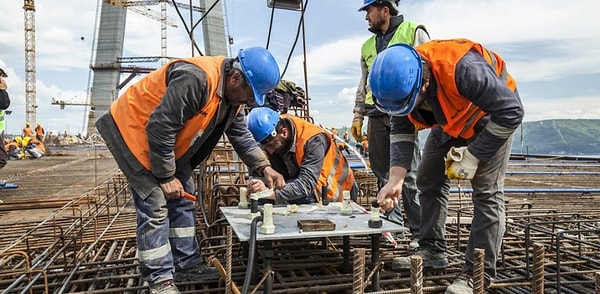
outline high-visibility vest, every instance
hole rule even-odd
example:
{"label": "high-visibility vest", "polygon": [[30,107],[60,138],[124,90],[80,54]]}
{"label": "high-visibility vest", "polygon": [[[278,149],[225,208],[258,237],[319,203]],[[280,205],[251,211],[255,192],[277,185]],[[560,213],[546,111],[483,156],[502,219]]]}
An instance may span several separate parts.
{"label": "high-visibility vest", "polygon": [[[401,43],[408,44],[412,46],[414,43],[416,29],[421,25],[410,21],[405,20],[397,27],[395,32],[387,46],[388,47],[394,44]],[[362,46],[361,51],[362,58],[365,60],[368,69],[370,73],[370,71],[372,64],[377,55],[376,45],[376,41],[377,35],[373,34],[370,38],[365,41]],[[367,89],[365,99],[365,104],[372,105],[374,104],[374,102],[370,88],[368,84],[368,78],[367,80]]]}
{"label": "high-visibility vest", "polygon": [[0,134],[4,133],[6,131],[6,127],[5,114],[4,110],[0,110]]}
{"label": "high-visibility vest", "polygon": [[[463,138],[468,139],[474,136],[476,123],[487,114],[458,92],[455,78],[456,66],[459,60],[472,49],[480,53],[491,66],[499,77],[505,82],[507,87],[513,91],[516,91],[516,82],[507,71],[504,60],[497,54],[484,48],[481,44],[476,43],[466,39],[453,39],[449,40],[435,40],[420,45],[415,48],[423,58],[430,64],[432,73],[438,83],[437,97],[439,101],[447,123],[441,126],[446,133],[456,138]],[[409,114],[409,118],[418,128],[429,128],[434,125],[428,125],[414,118],[412,114]]]}
{"label": "high-visibility vest", "polygon": [[[202,135],[212,120],[216,119],[216,112],[220,103],[221,99],[216,93],[221,76],[221,66],[226,57],[223,56],[204,56],[188,58],[172,61],[147,75],[137,83],[129,87],[124,94],[112,103],[110,112],[128,148],[136,158],[146,169],[151,170],[148,142],[145,132],[146,125],[151,114],[161,101],[167,89],[166,74],[170,65],[177,61],[183,61],[197,65],[205,72],[207,80],[207,86],[209,98],[205,106],[194,116],[185,122],[183,127],[177,134],[175,144],[175,158],[178,159],[184,155],[195,140]],[[241,110],[241,105],[238,110]]]}
{"label": "high-visibility vest", "polygon": [[322,187],[327,186],[327,197],[329,201],[343,201],[342,193],[344,190],[351,191],[354,184],[354,177],[352,172],[346,159],[336,145],[331,135],[324,130],[313,124],[301,118],[285,114],[280,117],[290,119],[294,125],[296,132],[296,162],[300,167],[305,153],[304,147],[307,141],[311,138],[319,134],[325,134],[330,142],[329,148],[326,150],[321,171],[314,192],[314,194],[318,202],[321,202],[321,193]]}

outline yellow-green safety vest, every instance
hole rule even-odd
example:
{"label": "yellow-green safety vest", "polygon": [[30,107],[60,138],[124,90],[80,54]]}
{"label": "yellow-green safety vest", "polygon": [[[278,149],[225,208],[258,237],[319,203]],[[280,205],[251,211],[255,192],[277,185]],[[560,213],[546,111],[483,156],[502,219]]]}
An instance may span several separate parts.
{"label": "yellow-green safety vest", "polygon": [[[408,44],[412,46],[414,43],[416,30],[420,25],[416,23],[409,21],[403,21],[397,28],[392,38],[389,42],[386,48],[394,44],[401,43]],[[369,71],[376,56],[377,56],[376,45],[376,39],[377,35],[373,34],[372,36],[363,43],[361,51],[362,58],[366,61],[367,68]],[[365,104],[372,105],[374,104],[374,102],[370,88],[368,84],[368,78],[366,86],[367,88],[365,99]]]}

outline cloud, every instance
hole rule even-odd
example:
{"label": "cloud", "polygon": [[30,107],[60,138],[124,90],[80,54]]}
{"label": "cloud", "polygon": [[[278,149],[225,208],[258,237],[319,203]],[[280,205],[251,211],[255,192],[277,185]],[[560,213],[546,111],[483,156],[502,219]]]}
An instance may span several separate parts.
{"label": "cloud", "polygon": [[[600,45],[600,31],[595,29],[595,12],[600,11],[600,1],[576,0],[567,2],[555,0],[505,1],[477,0],[423,0],[419,1],[401,1],[400,8],[406,19],[425,24],[433,39],[464,37],[480,42],[503,57],[516,80],[526,109],[526,120],[563,118],[568,115],[586,118],[599,118],[597,101],[600,94],[596,84],[600,75],[600,55],[596,53]],[[307,89],[311,99],[311,115],[324,125],[340,127],[351,124],[354,93],[360,77],[359,59],[361,43],[369,36],[364,12],[356,11],[361,4],[354,1],[312,1],[306,9],[304,31],[300,35],[284,77]],[[83,131],[85,107],[68,106],[61,110],[49,102],[51,98],[78,101],[87,91],[96,25],[97,7],[100,1],[36,1],[36,44],[37,116],[47,129],[60,129],[69,128],[71,133]],[[275,11],[271,22],[271,10],[263,1],[237,0],[225,2],[228,34],[236,41],[230,50],[235,55],[239,49],[252,45],[266,45],[269,39],[269,46],[283,70],[296,36],[300,13],[280,10]],[[1,7],[0,18],[4,20],[0,25],[0,57],[9,67],[9,83],[13,112],[8,118],[10,132],[19,132],[25,120],[24,97],[24,14],[22,2],[9,2]],[[160,23],[134,12],[128,12],[124,56],[159,56],[161,48]],[[167,55],[177,57],[191,56],[191,47],[189,37],[173,9],[168,6],[169,17],[179,24],[178,28],[167,27]],[[197,28],[194,38],[203,51],[202,30]],[[303,61],[306,47],[306,69]],[[157,11],[159,6],[148,7]]]}
{"label": "cloud", "polygon": [[534,121],[552,119],[600,119],[600,95],[596,95],[594,96],[569,96],[559,97],[551,100],[544,97],[527,97],[527,99],[522,99],[525,110],[525,121]]}

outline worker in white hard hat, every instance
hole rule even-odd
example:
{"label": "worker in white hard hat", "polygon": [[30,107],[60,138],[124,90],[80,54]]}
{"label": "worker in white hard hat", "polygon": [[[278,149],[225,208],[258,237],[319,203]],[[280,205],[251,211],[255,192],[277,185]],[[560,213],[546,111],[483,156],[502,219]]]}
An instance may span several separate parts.
{"label": "worker in white hard hat", "polygon": [[[4,135],[6,126],[5,119],[5,115],[4,111],[10,106],[10,99],[9,95],[7,91],[7,84],[4,78],[8,77],[6,64],[0,59],[0,138],[1,142],[4,142]],[[3,168],[6,164],[8,156],[4,148],[0,148],[0,169]]]}

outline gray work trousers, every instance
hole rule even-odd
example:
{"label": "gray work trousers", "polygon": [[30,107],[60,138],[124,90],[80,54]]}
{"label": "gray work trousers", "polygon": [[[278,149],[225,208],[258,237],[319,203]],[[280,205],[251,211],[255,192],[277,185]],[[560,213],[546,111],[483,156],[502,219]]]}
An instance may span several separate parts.
{"label": "gray work trousers", "polygon": [[[377,179],[378,189],[381,189],[388,181],[390,165],[390,124],[388,115],[382,115],[380,116],[370,116],[368,119],[368,125],[367,129],[369,152],[369,158],[370,166]],[[408,173],[405,178],[402,191],[402,205],[396,205],[394,209],[386,215],[390,220],[404,225],[405,223],[402,212],[403,207],[405,209],[408,226],[413,237],[419,237],[419,227],[421,211],[419,201],[419,193],[416,182],[416,172],[421,156],[419,148],[419,142],[417,138],[415,144],[413,160],[411,164],[411,172]]]}
{"label": "gray work trousers", "polygon": [[[505,230],[504,184],[506,168],[510,155],[511,137],[507,141],[489,161],[481,161],[473,179],[471,180],[473,209],[473,217],[466,252],[465,268],[473,269],[473,256],[475,248],[485,249],[485,272],[489,278],[496,278],[496,263]],[[441,139],[439,129],[430,133],[426,141],[421,162],[417,174],[417,182],[420,192],[420,199],[422,216],[420,226],[420,247],[439,252],[446,251],[445,228],[447,216],[449,191],[451,182],[445,174],[445,157],[451,146],[467,146],[468,140],[451,138],[445,134]]]}

